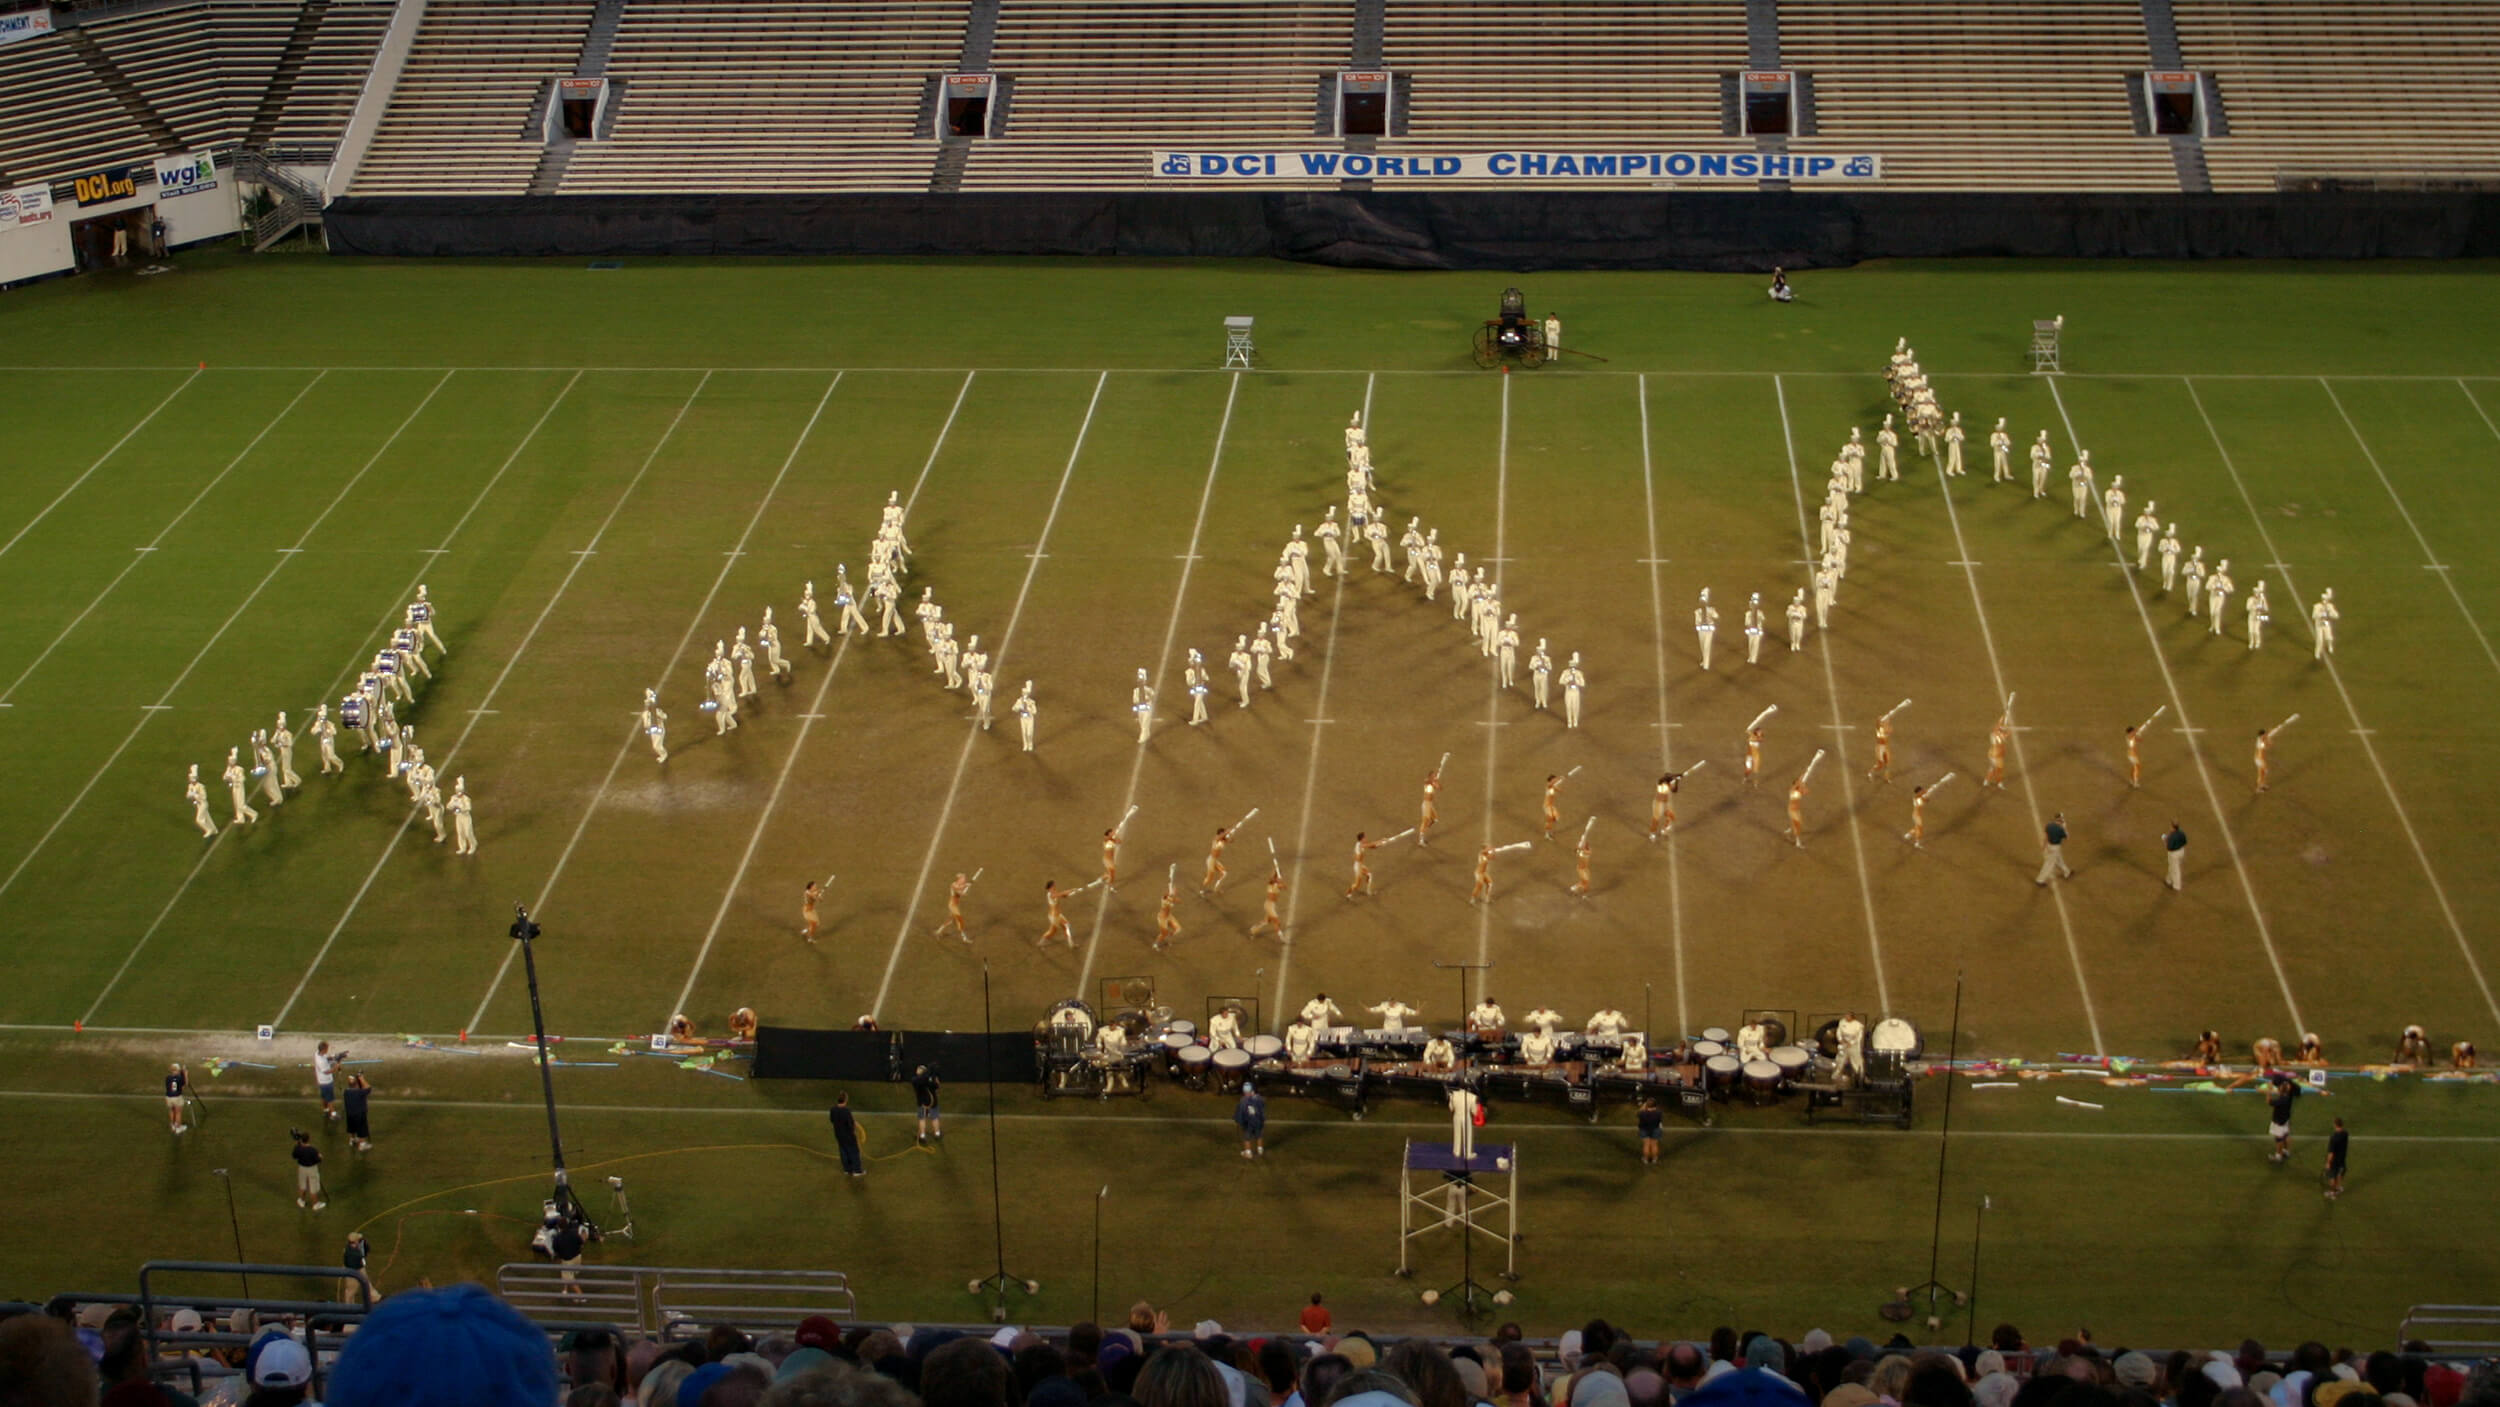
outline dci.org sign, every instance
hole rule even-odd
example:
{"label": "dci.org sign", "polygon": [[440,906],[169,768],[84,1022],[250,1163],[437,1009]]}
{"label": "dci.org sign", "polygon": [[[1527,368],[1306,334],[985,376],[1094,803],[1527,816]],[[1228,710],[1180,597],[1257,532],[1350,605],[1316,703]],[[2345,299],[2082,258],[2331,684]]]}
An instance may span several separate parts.
{"label": "dci.org sign", "polygon": [[155,169],[159,200],[201,193],[215,189],[219,183],[213,157],[206,153],[192,153],[158,159]]}

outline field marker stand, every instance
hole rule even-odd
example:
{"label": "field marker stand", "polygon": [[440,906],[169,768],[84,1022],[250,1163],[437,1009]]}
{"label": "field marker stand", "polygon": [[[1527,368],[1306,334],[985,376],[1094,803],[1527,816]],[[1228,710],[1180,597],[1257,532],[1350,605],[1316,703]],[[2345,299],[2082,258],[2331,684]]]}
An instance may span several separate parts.
{"label": "field marker stand", "polygon": [[1473,1279],[1472,1247],[1478,1233],[1498,1241],[1504,1252],[1502,1279],[1515,1282],[1518,1235],[1517,1163],[1514,1145],[1477,1144],[1471,1157],[1459,1158],[1450,1144],[1406,1142],[1401,1172],[1399,1276],[1412,1278],[1411,1243],[1425,1234],[1455,1227],[1462,1233],[1462,1280],[1431,1298],[1461,1295],[1461,1317],[1473,1319],[1479,1299],[1495,1300],[1495,1293]]}
{"label": "field marker stand", "polygon": [[2063,316],[2049,320],[2034,320],[2030,350],[2034,374],[2062,372],[2061,347]]}
{"label": "field marker stand", "polygon": [[1226,345],[1222,367],[1228,369],[1237,366],[1246,370],[1252,368],[1255,351],[1253,343],[1254,318],[1247,316],[1225,317]]}

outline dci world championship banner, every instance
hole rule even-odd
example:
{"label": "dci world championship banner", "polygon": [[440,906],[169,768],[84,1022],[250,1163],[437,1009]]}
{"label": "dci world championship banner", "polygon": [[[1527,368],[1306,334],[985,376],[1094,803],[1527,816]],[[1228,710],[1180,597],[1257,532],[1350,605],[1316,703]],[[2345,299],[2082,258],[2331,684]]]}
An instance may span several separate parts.
{"label": "dci world championship banner", "polygon": [[160,159],[154,164],[159,200],[202,193],[216,189],[219,183],[213,159],[208,153],[189,153]]}
{"label": "dci world championship banner", "polygon": [[53,16],[48,8],[0,15],[0,47],[6,45],[54,33]]}
{"label": "dci world championship banner", "polygon": [[1245,182],[1354,178],[1390,183],[1403,179],[1467,180],[1496,185],[1597,178],[1640,181],[1751,182],[1763,179],[1868,183],[1881,181],[1881,157],[1873,154],[1837,155],[1748,152],[1506,150],[1468,153],[1368,153],[1323,151],[1153,152],[1151,169],[1154,179],[1230,180]]}
{"label": "dci world championship banner", "polygon": [[55,213],[49,185],[37,184],[24,187],[0,191],[0,231],[50,221]]}

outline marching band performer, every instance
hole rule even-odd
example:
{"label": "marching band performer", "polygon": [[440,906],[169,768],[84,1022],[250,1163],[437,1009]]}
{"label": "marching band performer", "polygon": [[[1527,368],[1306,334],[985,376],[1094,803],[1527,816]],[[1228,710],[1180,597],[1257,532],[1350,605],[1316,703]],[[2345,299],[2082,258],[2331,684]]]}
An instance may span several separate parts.
{"label": "marching band performer", "polygon": [[199,776],[198,764],[190,764],[184,792],[185,799],[193,805],[195,822],[205,838],[214,840],[219,832],[210,814],[208,793]]}
{"label": "marching band performer", "polygon": [[1035,733],[1038,711],[1038,705],[1032,694],[1032,684],[1029,680],[1024,682],[1019,697],[1010,705],[1010,711],[1017,719],[1021,735],[1022,751],[1028,753],[1034,752]]}
{"label": "marching band performer", "polygon": [[465,777],[456,777],[452,794],[445,804],[453,823],[455,855],[474,855],[479,849],[474,828],[473,803],[465,788]]}
{"label": "marching band performer", "polygon": [[449,650],[434,627],[435,608],[429,597],[427,585],[420,583],[417,588],[415,600],[406,608],[405,617],[407,626],[417,631],[437,652],[447,655]]}
{"label": "marching band performer", "polygon": [[227,762],[222,774],[222,779],[229,789],[233,812],[232,826],[256,822],[260,814],[250,806],[246,797],[248,777],[239,760],[240,748],[230,747]]}
{"label": "marching band performer", "polygon": [[655,689],[647,688],[641,711],[641,729],[649,737],[656,762],[665,763],[669,755],[665,744],[668,716],[659,704]]}
{"label": "marching band performer", "polygon": [[1053,937],[1062,937],[1070,948],[1074,947],[1072,928],[1062,910],[1062,896],[1054,881],[1045,882],[1046,930],[1036,941],[1036,946],[1046,946]]}
{"label": "marching band performer", "polygon": [[1228,871],[1223,862],[1223,855],[1231,836],[1230,827],[1220,827],[1214,832],[1199,890],[1203,897],[1219,893]]}
{"label": "marching band performer", "polygon": [[315,719],[307,730],[315,740],[319,749],[321,762],[319,771],[324,774],[344,771],[343,764],[334,749],[338,726],[330,719],[329,704],[317,705]]}

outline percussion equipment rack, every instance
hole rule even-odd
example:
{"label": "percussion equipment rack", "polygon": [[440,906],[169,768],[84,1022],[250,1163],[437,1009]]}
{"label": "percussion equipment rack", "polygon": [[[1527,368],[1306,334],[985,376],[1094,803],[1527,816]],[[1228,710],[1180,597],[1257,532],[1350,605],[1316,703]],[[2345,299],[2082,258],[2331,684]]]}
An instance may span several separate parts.
{"label": "percussion equipment rack", "polygon": [[1411,1278],[1414,1272],[1409,1250],[1416,1238],[1452,1228],[1461,1234],[1464,1269],[1462,1280],[1441,1295],[1458,1294],[1462,1301],[1462,1315],[1473,1318],[1479,1298],[1492,1299],[1492,1293],[1472,1279],[1473,1237],[1480,1235],[1497,1240],[1503,1252],[1501,1279],[1516,1282],[1516,1251],[1520,1241],[1516,1145],[1476,1144],[1470,1156],[1458,1156],[1452,1144],[1409,1141],[1404,1145],[1400,1182],[1400,1237],[1398,1275]]}

